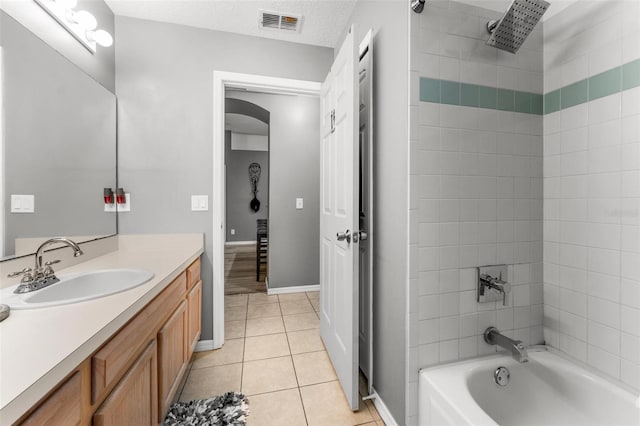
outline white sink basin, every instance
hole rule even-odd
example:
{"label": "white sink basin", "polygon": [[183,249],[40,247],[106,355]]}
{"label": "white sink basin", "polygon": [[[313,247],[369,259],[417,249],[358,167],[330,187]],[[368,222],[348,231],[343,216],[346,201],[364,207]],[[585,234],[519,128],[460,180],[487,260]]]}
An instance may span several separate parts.
{"label": "white sink basin", "polygon": [[2,290],[1,302],[7,304],[13,309],[28,309],[67,304],[75,303],[98,298],[125,291],[141,285],[153,278],[154,274],[148,271],[139,269],[107,269],[59,276],[60,281],[43,289],[28,293],[20,294],[14,294],[15,286]]}

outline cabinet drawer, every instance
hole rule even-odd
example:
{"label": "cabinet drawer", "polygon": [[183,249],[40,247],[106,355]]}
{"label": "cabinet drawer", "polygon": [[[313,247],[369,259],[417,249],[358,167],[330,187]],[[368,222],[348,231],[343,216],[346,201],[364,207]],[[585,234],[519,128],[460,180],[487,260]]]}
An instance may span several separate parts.
{"label": "cabinet drawer", "polygon": [[157,397],[157,351],[156,342],[152,341],[146,349],[114,389],[102,405],[93,416],[93,426],[158,426]]}
{"label": "cabinet drawer", "polygon": [[121,377],[134,358],[154,337],[164,318],[170,314],[183,297],[187,280],[184,271],[151,302],[128,323],[92,357],[91,373],[92,377],[92,400],[94,404],[102,398],[107,390]]}
{"label": "cabinet drawer", "polygon": [[55,391],[30,415],[25,420],[21,425],[52,425],[80,425],[82,417],[81,378],[80,372],[77,372]]}
{"label": "cabinet drawer", "polygon": [[201,263],[198,257],[187,269],[187,289],[189,289],[195,285],[201,278]]}

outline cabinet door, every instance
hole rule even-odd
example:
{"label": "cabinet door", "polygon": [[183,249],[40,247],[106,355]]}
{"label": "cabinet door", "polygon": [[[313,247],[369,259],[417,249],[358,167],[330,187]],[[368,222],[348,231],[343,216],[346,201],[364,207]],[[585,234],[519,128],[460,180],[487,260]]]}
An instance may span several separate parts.
{"label": "cabinet door", "polygon": [[158,422],[157,399],[157,364],[156,355],[157,347],[155,339],[140,356],[96,412],[93,418],[93,426],[157,426]]}
{"label": "cabinet door", "polygon": [[181,379],[186,369],[188,363],[185,337],[187,324],[187,304],[184,299],[182,302],[160,330],[158,334],[158,369],[159,391],[159,408],[161,416],[165,415],[180,384]]}
{"label": "cabinet door", "polygon": [[82,416],[81,397],[81,372],[77,372],[55,391],[30,415],[25,420],[21,425],[80,425]]}
{"label": "cabinet door", "polygon": [[201,331],[201,306],[202,282],[199,280],[187,295],[188,313],[187,349],[188,349],[187,360],[191,358],[196,345],[199,340]]}

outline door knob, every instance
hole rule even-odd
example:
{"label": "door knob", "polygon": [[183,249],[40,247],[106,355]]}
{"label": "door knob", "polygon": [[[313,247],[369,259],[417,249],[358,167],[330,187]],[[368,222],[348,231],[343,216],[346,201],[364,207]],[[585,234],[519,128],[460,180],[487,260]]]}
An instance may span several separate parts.
{"label": "door knob", "polygon": [[347,243],[350,243],[351,241],[351,235],[349,230],[345,231],[347,232],[340,233],[340,232],[336,234],[337,240],[340,241],[345,241],[346,239]]}

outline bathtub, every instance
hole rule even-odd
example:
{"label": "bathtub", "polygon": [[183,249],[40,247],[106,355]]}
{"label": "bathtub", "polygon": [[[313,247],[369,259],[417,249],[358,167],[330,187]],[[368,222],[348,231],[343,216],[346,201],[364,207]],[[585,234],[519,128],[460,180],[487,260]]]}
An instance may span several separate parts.
{"label": "bathtub", "polygon": [[[555,351],[542,346],[529,348],[529,362],[521,364],[514,360],[509,355],[500,353],[495,355],[424,369],[419,372],[419,422],[421,426],[434,425],[640,425],[640,402],[639,395],[616,385],[586,367],[579,366]],[[506,367],[510,373],[507,384],[501,387],[494,381],[494,372],[500,367]]]}

